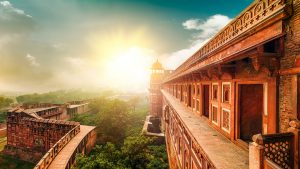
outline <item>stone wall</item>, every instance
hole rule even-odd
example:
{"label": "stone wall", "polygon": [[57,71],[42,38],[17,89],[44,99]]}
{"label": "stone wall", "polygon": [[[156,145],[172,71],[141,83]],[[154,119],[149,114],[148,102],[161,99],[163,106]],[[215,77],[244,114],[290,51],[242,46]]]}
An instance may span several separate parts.
{"label": "stone wall", "polygon": [[97,134],[95,129],[93,130],[88,134],[87,139],[87,143],[85,145],[85,150],[84,154],[89,154],[94,146],[96,142],[97,135],[95,134]]}
{"label": "stone wall", "polygon": [[[286,69],[295,67],[300,65],[300,7],[300,0],[293,0],[293,13],[292,17],[286,19],[285,24],[285,31],[286,31],[284,47],[284,53],[280,61],[281,69]],[[297,117],[296,97],[297,87],[297,75],[281,75],[279,81],[279,122],[280,126],[279,127],[281,133],[287,131],[289,121]]]}
{"label": "stone wall", "polygon": [[74,122],[62,121],[46,119],[39,119],[29,118],[25,113],[21,113],[9,112],[7,120],[7,144],[5,148],[4,153],[21,159],[26,161],[35,162],[39,160],[43,155],[46,152],[61,138],[79,123]]}
{"label": "stone wall", "polygon": [[65,117],[62,118],[64,119],[68,119],[66,120],[73,118],[75,115],[80,114],[86,113],[90,111],[91,111],[91,109],[89,105],[89,103],[82,103],[84,104],[66,105],[66,112]]}
{"label": "stone wall", "polygon": [[7,124],[3,123],[1,124],[0,125],[0,137],[6,137],[7,133],[6,125]]}

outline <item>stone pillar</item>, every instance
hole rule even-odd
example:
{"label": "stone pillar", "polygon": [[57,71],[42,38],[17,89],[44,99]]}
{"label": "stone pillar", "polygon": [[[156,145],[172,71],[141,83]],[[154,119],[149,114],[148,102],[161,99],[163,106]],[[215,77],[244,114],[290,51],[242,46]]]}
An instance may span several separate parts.
{"label": "stone pillar", "polygon": [[300,121],[298,120],[293,120],[289,122],[289,126],[291,127],[288,128],[288,132],[292,132],[294,135],[294,168],[299,168],[299,160],[300,162],[299,155],[299,151],[300,145],[299,147],[300,140],[299,142],[300,126]]}
{"label": "stone pillar", "polygon": [[252,139],[255,142],[250,143],[249,146],[249,169],[263,169],[263,155],[264,147],[262,145],[262,135],[260,134],[256,134],[258,135],[254,135]]}

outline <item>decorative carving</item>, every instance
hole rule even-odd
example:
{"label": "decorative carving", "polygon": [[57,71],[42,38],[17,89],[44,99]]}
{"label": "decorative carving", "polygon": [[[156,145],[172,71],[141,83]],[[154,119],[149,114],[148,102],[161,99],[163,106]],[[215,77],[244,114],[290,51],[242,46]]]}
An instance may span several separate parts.
{"label": "decorative carving", "polygon": [[256,72],[261,72],[266,74],[269,76],[275,75],[276,73],[279,69],[279,61],[277,57],[277,53],[267,53],[261,52],[258,48],[258,53],[252,56],[251,55],[251,59],[252,65],[253,67]]}
{"label": "decorative carving", "polygon": [[237,66],[233,65],[220,65],[219,68],[218,68],[221,75],[221,79],[233,79],[235,75],[235,67]]}
{"label": "decorative carving", "polygon": [[218,84],[213,84],[212,87],[212,99],[214,100],[218,100]]}
{"label": "decorative carving", "polygon": [[167,81],[174,78],[179,77],[182,72],[190,68],[192,64],[196,63],[200,59],[205,57],[216,50],[225,45],[229,43],[229,42],[242,34],[247,31],[263,22],[275,14],[279,14],[280,12],[288,9],[289,4],[285,4],[287,0],[257,0],[251,5],[247,9],[247,10],[242,13],[225,27],[207,43],[201,48],[193,55],[175,70],[166,80]]}
{"label": "decorative carving", "polygon": [[222,86],[222,102],[225,103],[229,103],[230,101],[230,87],[231,89],[230,83],[223,83]]}
{"label": "decorative carving", "polygon": [[228,132],[230,131],[230,111],[225,109],[223,109],[222,112],[222,128]]}
{"label": "decorative carving", "polygon": [[164,109],[164,113],[165,117],[164,115],[166,123],[169,123],[169,119],[170,109],[168,105],[165,105]]}
{"label": "decorative carving", "polygon": [[261,67],[262,61],[262,59],[256,55],[257,56],[251,57],[251,59],[253,68],[257,71],[259,71]]}
{"label": "decorative carving", "polygon": [[218,68],[216,67],[212,68],[209,68],[207,71],[208,77],[211,79],[218,79],[216,80],[220,79],[221,75],[221,74]]}
{"label": "decorative carving", "polygon": [[290,168],[288,164],[290,162],[288,161],[290,157],[289,154],[290,146],[289,142],[285,141],[286,142],[278,142],[266,144],[264,145],[265,147],[264,151],[265,153],[266,158],[274,162],[280,166],[284,168]]}
{"label": "decorative carving", "polygon": [[218,116],[217,118],[218,114],[218,107],[213,105],[212,108],[212,121],[217,124],[218,122]]}
{"label": "decorative carving", "polygon": [[203,81],[207,80],[211,80],[210,79],[208,76],[208,75],[206,71],[201,71],[200,74],[200,76]]}
{"label": "decorative carving", "polygon": [[290,169],[293,168],[293,155],[292,151],[293,147],[293,134],[291,133],[279,133],[281,134],[276,134],[262,135],[262,139],[263,141],[262,145],[264,146],[264,154],[265,158],[273,162],[282,168],[286,169]]}
{"label": "decorative carving", "polygon": [[209,164],[210,168],[215,168],[213,164],[209,161],[205,153],[201,147],[196,141],[197,140],[192,140],[192,144],[191,146],[192,150],[196,156],[196,157],[200,163],[201,166],[203,163],[203,162],[207,163],[208,166]]}
{"label": "decorative carving", "polygon": [[[195,139],[195,138],[190,135],[187,129],[183,124],[176,111],[169,105],[168,105],[170,113],[169,119],[170,123],[171,124],[166,127],[168,127],[166,131],[170,131],[174,130],[172,135],[171,133],[171,137],[165,137],[168,138],[166,139],[171,138],[170,140],[172,141],[175,146],[177,156],[178,155],[180,155],[184,153],[188,153],[186,155],[190,156],[192,153],[195,155],[196,161],[200,162],[199,165],[201,166],[203,162],[207,164],[211,168],[215,168],[215,167],[209,159],[199,144]],[[190,163],[187,164],[187,166],[190,167]]]}

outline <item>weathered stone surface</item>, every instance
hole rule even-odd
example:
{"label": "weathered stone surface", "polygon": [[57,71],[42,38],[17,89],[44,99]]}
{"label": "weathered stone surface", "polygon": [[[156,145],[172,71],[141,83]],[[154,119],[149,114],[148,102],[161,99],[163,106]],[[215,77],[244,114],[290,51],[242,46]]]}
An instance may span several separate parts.
{"label": "weathered stone surface", "polygon": [[263,155],[263,146],[260,145],[255,143],[250,143],[249,146],[249,169],[262,169],[263,167],[262,163],[263,157],[262,159]]}
{"label": "weathered stone surface", "polygon": [[[297,65],[296,59],[299,57],[300,53],[300,4],[299,0],[293,0],[293,15],[288,19],[287,19],[285,23],[286,33],[284,45],[284,53],[280,60],[280,65],[281,69],[285,69],[292,68]],[[298,75],[286,75],[280,76],[279,83],[279,106],[280,124],[279,129],[280,127],[280,132],[286,132],[289,126],[289,120],[297,118],[297,113],[295,109],[295,95],[296,91],[293,85],[296,85],[293,77]]]}
{"label": "weathered stone surface", "polygon": [[[229,150],[219,145],[225,146],[218,134],[227,138],[233,143],[249,150],[250,168],[276,168],[272,163],[281,165],[287,168],[299,168],[299,147],[300,89],[300,0],[258,0],[253,2],[255,13],[251,15],[251,5],[238,16],[227,26],[218,33],[206,44],[176,69],[173,74],[165,78],[163,82],[164,94],[164,105],[168,104],[171,108],[169,116],[164,116],[167,146],[171,164],[171,168],[235,168],[243,159],[236,160],[243,157],[236,156]],[[262,153],[263,140],[262,135],[270,135],[269,140],[282,139],[287,139],[288,143],[294,147],[294,151],[285,152],[285,162],[277,162],[282,160],[282,153],[279,158],[276,153]],[[262,92],[251,90],[244,92],[242,87],[251,85],[263,85]],[[224,83],[230,84],[229,101],[224,103]],[[254,28],[249,27],[247,22],[248,18],[252,25],[254,20],[265,20],[260,24],[256,24]],[[231,68],[226,79],[222,67]],[[294,134],[286,138],[283,133],[290,131]],[[194,86],[201,88],[198,94],[194,93]],[[256,136],[252,138],[255,143],[248,144],[252,135]],[[223,160],[227,156],[233,157],[236,161],[229,159]],[[218,133],[215,137],[211,137],[209,133]],[[193,161],[198,154],[198,163]],[[186,132],[192,139],[186,139]],[[248,30],[247,33],[240,33],[244,29]],[[239,20],[240,16],[245,16],[244,20]],[[240,24],[235,27],[230,27],[236,23]],[[272,12],[280,7],[280,11]],[[218,157],[218,152],[224,156]],[[267,155],[272,160],[266,160]],[[255,106],[262,108],[255,110]],[[224,110],[231,114],[224,114]],[[190,147],[196,151],[189,151]],[[175,97],[179,100],[172,101]],[[240,36],[232,39],[232,36]],[[204,119],[198,117],[204,115]],[[249,133],[249,137],[243,137]],[[282,151],[288,151],[285,147]],[[221,86],[214,89],[214,86]],[[247,114],[246,118],[241,117]]]}
{"label": "weathered stone surface", "polygon": [[[207,124],[205,120],[197,116],[193,112],[183,105],[175,98],[165,91],[162,91],[165,100],[169,103],[170,107],[174,108],[174,114],[178,115],[178,119],[183,123],[182,126],[173,126],[180,129],[175,131],[177,132],[172,135],[176,135],[176,139],[180,138],[183,139],[187,134],[183,135],[181,131],[186,131],[186,133],[192,133],[190,137],[194,138],[197,144],[201,146],[203,153],[202,155],[206,156],[205,161],[210,161],[206,163],[212,163],[216,168],[225,169],[229,168],[233,169],[237,169],[248,168],[249,162],[248,152],[242,149],[233,143],[215,130]],[[168,141],[168,137],[173,137],[170,135],[166,135],[167,141],[171,149],[175,145],[179,145],[172,141]],[[185,141],[182,141],[181,145],[182,150],[187,150],[189,155],[192,153],[192,149],[187,149],[183,148],[186,143]]]}
{"label": "weathered stone surface", "polygon": [[[90,152],[95,143],[96,139],[96,135],[95,128],[94,126],[87,126],[81,125],[80,128],[80,132],[63,148],[51,163],[48,169],[63,169],[67,168],[68,163],[70,165],[72,164],[74,159],[75,159],[74,152],[86,154]],[[85,140],[88,142],[84,143],[84,141]]]}
{"label": "weathered stone surface", "polygon": [[10,112],[7,119],[7,144],[4,153],[14,156],[27,161],[33,162],[37,162],[43,155],[45,153],[61,138],[79,123],[63,121],[44,119],[36,119],[29,116],[25,113]]}

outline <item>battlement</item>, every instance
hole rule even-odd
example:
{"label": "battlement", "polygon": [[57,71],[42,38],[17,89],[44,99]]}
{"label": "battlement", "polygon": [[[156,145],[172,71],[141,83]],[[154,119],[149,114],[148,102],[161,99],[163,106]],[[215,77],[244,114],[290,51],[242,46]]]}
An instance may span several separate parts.
{"label": "battlement", "polygon": [[[44,119],[36,115],[35,112],[29,113],[22,110],[21,112],[17,111],[9,112],[7,120],[7,144],[5,148],[5,153],[19,158],[23,160],[32,162],[36,162],[59,140],[71,130],[75,127],[81,124],[77,122],[67,121],[48,119]],[[36,116],[39,118],[34,118]]]}

